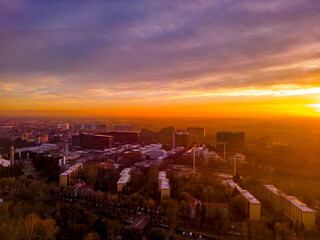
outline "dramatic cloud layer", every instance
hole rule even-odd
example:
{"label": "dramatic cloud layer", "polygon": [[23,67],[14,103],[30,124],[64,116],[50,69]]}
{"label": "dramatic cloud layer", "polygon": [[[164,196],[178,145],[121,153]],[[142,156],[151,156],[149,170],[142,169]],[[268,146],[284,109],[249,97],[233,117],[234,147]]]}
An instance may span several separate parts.
{"label": "dramatic cloud layer", "polygon": [[165,106],[178,102],[211,102],[228,101],[229,97],[242,97],[238,101],[247,97],[295,95],[313,95],[313,99],[317,98],[320,80],[320,0],[314,0],[253,0],[237,1],[233,0],[147,1],[69,1],[44,1],[5,0],[0,3],[0,110],[46,109],[50,108],[65,109],[78,109],[95,104],[101,108],[116,105],[147,106],[152,104]]}

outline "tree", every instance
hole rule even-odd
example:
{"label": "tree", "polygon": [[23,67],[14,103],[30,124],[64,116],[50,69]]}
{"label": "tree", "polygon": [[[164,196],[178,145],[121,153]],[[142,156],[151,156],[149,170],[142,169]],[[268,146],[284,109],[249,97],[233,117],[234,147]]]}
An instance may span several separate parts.
{"label": "tree", "polygon": [[100,217],[99,218],[95,220],[93,225],[92,230],[99,234],[99,237],[101,237],[101,240],[107,239],[107,222],[103,219]]}
{"label": "tree", "polygon": [[171,199],[168,201],[167,214],[167,215],[169,222],[170,225],[175,225],[176,227],[177,223],[178,207],[178,202],[175,200]]}
{"label": "tree", "polygon": [[99,234],[95,232],[90,232],[92,233],[88,233],[84,238],[84,240],[100,240],[101,239]]}
{"label": "tree", "polygon": [[127,226],[124,226],[120,231],[120,235],[122,240],[138,240],[142,239],[140,235],[137,233],[133,231],[133,229]]}
{"label": "tree", "polygon": [[158,228],[153,228],[147,235],[147,239],[150,240],[164,240],[166,237],[166,235],[163,231],[163,230],[157,227]]}
{"label": "tree", "polygon": [[56,225],[55,220],[51,219],[47,219],[43,220],[38,217],[39,216],[34,213],[32,213],[20,219],[17,231],[17,239],[28,240],[33,240],[37,239],[48,240],[55,239],[56,236],[59,230],[59,229]]}

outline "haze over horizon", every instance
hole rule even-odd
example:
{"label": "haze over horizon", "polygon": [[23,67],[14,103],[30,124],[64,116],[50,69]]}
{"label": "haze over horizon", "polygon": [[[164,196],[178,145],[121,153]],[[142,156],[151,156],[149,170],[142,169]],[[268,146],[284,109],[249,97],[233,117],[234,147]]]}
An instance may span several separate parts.
{"label": "haze over horizon", "polygon": [[139,1],[134,3],[130,1],[31,1],[13,0],[1,2],[0,25],[0,114],[22,113],[26,110],[33,112],[49,111],[54,112],[76,113],[80,115],[144,117],[243,117],[304,116],[320,117],[320,1],[315,0],[229,1]]}

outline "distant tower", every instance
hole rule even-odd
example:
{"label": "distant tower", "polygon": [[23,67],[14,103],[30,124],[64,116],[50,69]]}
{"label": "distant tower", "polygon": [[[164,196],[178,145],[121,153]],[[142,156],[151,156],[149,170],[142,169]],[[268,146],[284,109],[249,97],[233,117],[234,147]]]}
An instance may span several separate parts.
{"label": "distant tower", "polygon": [[12,146],[10,150],[10,166],[13,166],[14,164],[14,147]]}

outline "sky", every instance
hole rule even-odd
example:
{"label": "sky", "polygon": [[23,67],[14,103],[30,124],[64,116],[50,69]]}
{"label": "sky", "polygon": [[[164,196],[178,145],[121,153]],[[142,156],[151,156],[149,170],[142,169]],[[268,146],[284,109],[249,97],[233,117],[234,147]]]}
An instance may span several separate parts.
{"label": "sky", "polygon": [[46,112],[101,116],[230,117],[260,117],[289,115],[320,117],[320,0],[211,0],[124,1],[120,0],[100,1],[88,0],[64,1],[1,0],[0,8],[0,114],[13,114],[19,112]]}

